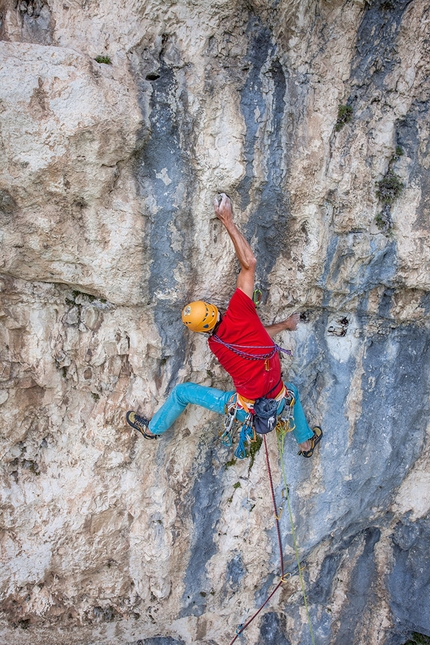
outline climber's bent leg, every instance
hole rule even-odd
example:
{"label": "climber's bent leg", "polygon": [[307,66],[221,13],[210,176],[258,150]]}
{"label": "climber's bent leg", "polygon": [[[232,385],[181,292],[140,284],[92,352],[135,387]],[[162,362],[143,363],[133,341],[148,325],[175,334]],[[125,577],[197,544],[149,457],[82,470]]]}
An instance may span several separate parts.
{"label": "climber's bent leg", "polygon": [[225,406],[234,392],[227,392],[214,388],[199,385],[192,383],[185,383],[175,386],[166,401],[150,421],[149,426],[150,432],[158,435],[164,433],[174,422],[186,408],[188,404],[195,404],[220,414],[225,414]]}

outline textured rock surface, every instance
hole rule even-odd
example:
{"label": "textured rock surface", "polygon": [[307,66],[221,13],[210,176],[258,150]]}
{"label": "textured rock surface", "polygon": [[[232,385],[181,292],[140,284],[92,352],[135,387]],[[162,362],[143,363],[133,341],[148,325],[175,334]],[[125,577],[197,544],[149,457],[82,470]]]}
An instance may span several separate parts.
{"label": "textured rock surface", "polygon": [[[229,465],[232,454],[217,441],[220,418],[192,408],[157,445],[138,439],[124,424],[124,412],[133,406],[150,415],[175,383],[186,379],[227,389],[229,380],[207,351],[204,338],[185,334],[178,314],[187,300],[202,297],[225,307],[233,290],[237,267],[229,240],[211,211],[213,193],[224,189],[234,200],[237,218],[259,257],[258,278],[264,292],[261,318],[270,323],[298,309],[303,317],[298,331],[279,340],[295,351],[284,370],[299,386],[309,418],[325,427],[325,439],[313,461],[300,459],[289,436],[285,463],[316,644],[402,645],[412,631],[430,635],[429,550],[430,485],[428,435],[430,264],[429,205],[429,8],[424,0],[320,1],[116,1],[0,0],[0,238],[1,306],[0,381],[2,509],[0,595],[2,641],[9,645],[46,644],[174,645],[228,643],[278,581],[279,561],[263,450],[251,461]],[[288,516],[281,519],[287,569],[293,574],[243,635],[242,643],[306,645],[311,642],[297,574]],[[404,185],[399,194],[382,203],[380,182],[392,174]],[[275,437],[268,438],[279,500],[282,492]],[[336,128],[340,104],[352,107],[351,120]],[[112,65],[96,63],[99,55],[110,56]]]}

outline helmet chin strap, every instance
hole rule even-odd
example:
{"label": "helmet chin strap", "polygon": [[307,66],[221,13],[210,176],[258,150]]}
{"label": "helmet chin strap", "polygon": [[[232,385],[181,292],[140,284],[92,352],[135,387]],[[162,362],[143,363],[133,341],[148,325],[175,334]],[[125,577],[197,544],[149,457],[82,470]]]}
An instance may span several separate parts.
{"label": "helmet chin strap", "polygon": [[218,319],[216,324],[213,329],[209,332],[207,332],[211,335],[216,334],[217,331],[220,324],[222,320],[222,316],[218,310]]}

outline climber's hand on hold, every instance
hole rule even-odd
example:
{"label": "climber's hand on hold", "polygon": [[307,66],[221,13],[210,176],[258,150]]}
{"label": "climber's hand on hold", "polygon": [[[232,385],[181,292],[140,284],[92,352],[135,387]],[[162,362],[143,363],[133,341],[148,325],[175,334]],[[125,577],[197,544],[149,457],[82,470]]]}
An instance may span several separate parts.
{"label": "climber's hand on hold", "polygon": [[232,206],[230,198],[224,193],[220,193],[214,200],[214,208],[216,216],[222,223],[225,227],[233,243],[236,255],[241,266],[241,270],[238,276],[237,283],[237,287],[245,293],[249,298],[253,299],[256,259],[248,242],[236,225],[233,220]]}
{"label": "climber's hand on hold", "polygon": [[270,337],[273,338],[277,334],[285,330],[294,331],[296,330],[298,323],[300,319],[300,315],[297,313],[293,313],[290,317],[283,321],[270,325],[264,326]]}
{"label": "climber's hand on hold", "polygon": [[291,331],[295,331],[300,320],[300,314],[296,313],[295,313],[290,316],[290,317],[286,319],[286,329]]}
{"label": "climber's hand on hold", "polygon": [[224,193],[220,193],[214,200],[214,207],[215,213],[217,217],[224,225],[228,229],[233,223],[233,217],[232,206],[230,198]]}

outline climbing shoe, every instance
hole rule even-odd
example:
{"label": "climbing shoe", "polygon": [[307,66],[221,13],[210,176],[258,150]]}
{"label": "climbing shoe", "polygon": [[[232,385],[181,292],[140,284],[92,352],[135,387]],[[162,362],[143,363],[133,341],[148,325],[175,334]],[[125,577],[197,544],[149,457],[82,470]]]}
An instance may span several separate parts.
{"label": "climbing shoe", "polygon": [[146,431],[149,425],[149,420],[133,411],[128,411],[126,415],[126,420],[128,424],[140,433],[141,433],[144,438],[149,439],[157,439],[159,436],[150,434]]}
{"label": "climbing shoe", "polygon": [[309,450],[305,451],[299,451],[298,454],[306,458],[308,458],[312,457],[315,448],[321,439],[323,435],[323,431],[322,430],[319,426],[315,426],[313,429],[313,435],[310,440],[311,444],[311,448]]}

